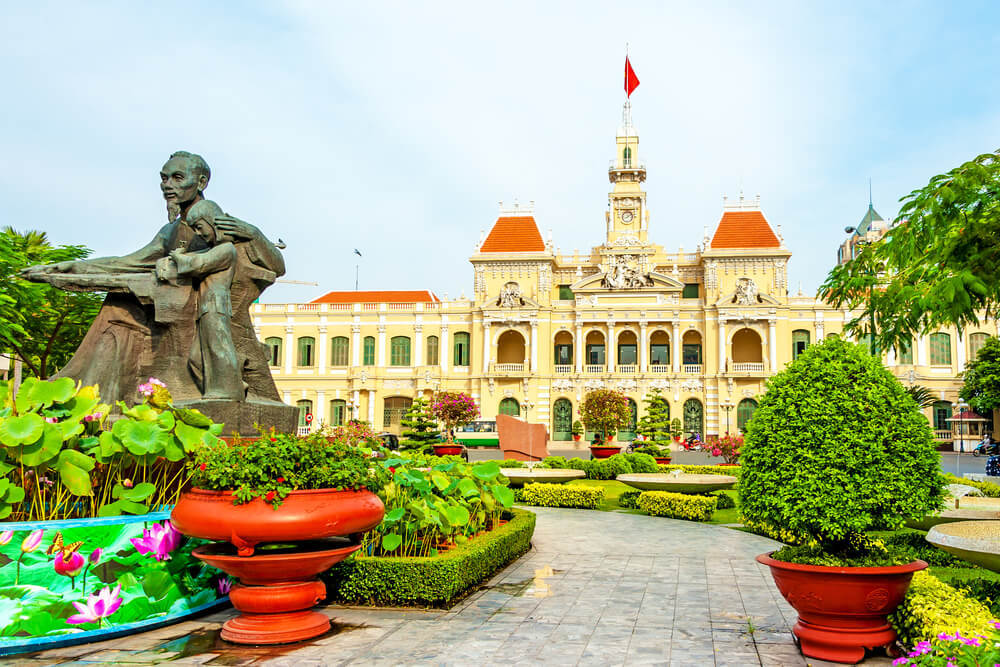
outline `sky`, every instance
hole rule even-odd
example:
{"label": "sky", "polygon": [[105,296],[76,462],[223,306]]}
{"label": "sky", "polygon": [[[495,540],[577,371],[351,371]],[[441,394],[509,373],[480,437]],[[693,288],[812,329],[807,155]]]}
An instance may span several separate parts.
{"label": "sky", "polygon": [[763,211],[790,248],[789,287],[812,295],[830,269],[847,225],[857,225],[867,209],[870,177],[875,208],[886,220],[895,217],[901,197],[970,158],[1000,148],[1000,4],[993,2],[629,2],[205,2],[143,3],[110,1],[87,3],[51,2],[7,3],[0,26],[0,59],[4,73],[0,136],[0,225],[45,230],[56,244],[87,244],[97,256],[125,254],[146,244],[166,220],[157,171],[172,151],[187,150],[204,155],[214,172],[206,196],[286,245],[287,278],[319,285],[274,284],[261,300],[305,302],[331,290],[353,290],[357,262],[361,289],[429,289],[452,298],[472,293],[471,253],[499,214],[498,201],[534,202],[538,227],[565,253],[603,243],[608,190],[607,169],[621,115],[625,44],[641,84],[631,96],[651,214],[650,239],[669,250],[692,250],[719,223],[723,196],[760,195]]}

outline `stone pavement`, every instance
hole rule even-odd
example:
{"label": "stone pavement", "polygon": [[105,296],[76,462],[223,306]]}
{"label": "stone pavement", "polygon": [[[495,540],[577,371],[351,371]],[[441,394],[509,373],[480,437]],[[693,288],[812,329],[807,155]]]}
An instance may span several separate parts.
{"label": "stone pavement", "polygon": [[[775,588],[769,572],[752,558],[777,546],[771,540],[724,527],[615,512],[532,508],[539,515],[531,552],[501,572],[488,585],[448,611],[327,607],[323,610],[335,620],[332,633],[304,644],[269,648],[236,647],[218,639],[220,624],[233,615],[232,610],[143,634],[97,644],[52,650],[11,659],[7,663],[81,665],[105,664],[228,665],[388,665],[411,664],[484,665],[488,664],[749,666],[816,665],[830,664],[801,658],[788,629],[796,616]],[[888,658],[866,660],[865,665],[888,665]]]}

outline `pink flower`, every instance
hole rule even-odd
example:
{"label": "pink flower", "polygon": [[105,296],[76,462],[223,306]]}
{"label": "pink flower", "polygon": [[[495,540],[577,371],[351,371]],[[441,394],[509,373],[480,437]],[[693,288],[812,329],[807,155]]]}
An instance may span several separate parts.
{"label": "pink flower", "polygon": [[44,532],[41,528],[37,530],[33,531],[22,541],[21,549],[23,553],[29,553],[35,550],[40,546]]}
{"label": "pink flower", "polygon": [[48,423],[58,423],[58,418],[54,417],[46,417],[45,420]]}
{"label": "pink flower", "polygon": [[149,377],[148,384],[158,386],[164,388],[166,388],[166,384],[161,381],[153,377]]}
{"label": "pink flower", "polygon": [[91,623],[96,622],[100,624],[101,620],[110,616],[118,610],[122,603],[121,594],[121,585],[119,584],[113,589],[106,587],[97,593],[88,597],[86,605],[78,602],[72,603],[79,613],[67,618],[67,623],[74,624]]}
{"label": "pink flower", "polygon": [[70,552],[67,559],[65,552],[60,550],[56,555],[54,562],[54,569],[56,573],[73,578],[79,575],[86,563],[86,559],[76,551]]}
{"label": "pink flower", "polygon": [[138,386],[138,392],[145,397],[151,397],[153,393],[153,387],[150,383],[145,383]]}
{"label": "pink flower", "polygon": [[720,449],[716,447],[712,449],[711,454],[716,457],[721,456],[722,452],[721,449]]}
{"label": "pink flower", "polygon": [[228,577],[221,577],[217,582],[217,586],[220,596],[227,595],[230,591],[232,587],[232,580]]}
{"label": "pink flower", "polygon": [[95,412],[84,417],[84,422],[90,422],[99,421],[103,416],[103,412]]}
{"label": "pink flower", "polygon": [[101,548],[97,548],[90,554],[89,559],[90,564],[96,564],[100,559],[102,555],[103,550]]}
{"label": "pink flower", "polygon": [[4,531],[0,533],[0,545],[4,545],[10,542],[13,535],[13,531]]}
{"label": "pink flower", "polygon": [[130,540],[140,554],[152,554],[157,561],[169,560],[171,552],[180,545],[181,535],[172,525],[168,519],[161,524],[156,522],[148,529],[143,531],[143,537]]}

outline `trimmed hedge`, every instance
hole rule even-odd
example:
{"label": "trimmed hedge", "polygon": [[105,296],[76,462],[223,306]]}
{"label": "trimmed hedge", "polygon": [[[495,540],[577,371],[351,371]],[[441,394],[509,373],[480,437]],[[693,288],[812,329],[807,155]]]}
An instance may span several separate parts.
{"label": "trimmed hedge", "polygon": [[620,507],[633,509],[638,509],[638,498],[644,491],[636,489],[631,489],[620,493],[618,501]]}
{"label": "trimmed hedge", "polygon": [[1000,498],[1000,486],[989,482],[961,478],[946,472],[945,476],[948,484],[961,484],[973,487],[981,491],[984,496],[996,498]]}
{"label": "trimmed hedge", "polygon": [[528,551],[535,526],[536,516],[528,510],[511,509],[511,521],[487,533],[433,557],[373,557],[356,555],[334,566],[329,573],[329,599],[347,603],[406,606],[443,606],[485,581],[494,573]]}
{"label": "trimmed hedge", "polygon": [[658,464],[659,472],[667,473],[673,470],[680,470],[684,473],[691,474],[708,474],[729,475],[739,479],[742,472],[742,466],[693,465],[673,464]]}
{"label": "trimmed hedge", "polygon": [[590,509],[598,509],[604,499],[604,489],[599,487],[592,487],[580,485],[573,485],[538,483],[525,484],[520,495],[520,502],[531,505],[547,507],[556,507]]}
{"label": "trimmed hedge", "polygon": [[911,646],[920,641],[935,639],[939,633],[952,633],[959,631],[967,637],[977,634],[987,634],[991,628],[992,613],[985,605],[924,571],[915,573],[910,587],[901,605],[889,617],[889,622],[898,634],[900,642],[905,646]]}
{"label": "trimmed hedge", "polygon": [[638,508],[651,516],[656,516],[701,521],[707,521],[711,519],[717,505],[717,496],[703,496],[661,491],[645,491],[638,498]]}

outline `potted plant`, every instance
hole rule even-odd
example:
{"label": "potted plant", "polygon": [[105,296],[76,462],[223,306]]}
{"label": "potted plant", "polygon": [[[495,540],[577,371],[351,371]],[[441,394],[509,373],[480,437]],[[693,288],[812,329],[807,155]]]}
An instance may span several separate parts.
{"label": "potted plant", "polygon": [[[650,454],[656,458],[658,463],[665,464],[670,462],[671,458],[670,444],[672,436],[669,404],[666,398],[659,389],[653,389],[645,398],[646,408],[645,413],[637,425],[636,432],[644,441],[644,447],[638,451]],[[678,428],[681,423],[677,420]]]}
{"label": "potted plant", "polygon": [[621,447],[610,445],[604,443],[610,442],[618,428],[625,426],[631,418],[631,412],[627,399],[623,393],[611,390],[595,390],[587,394],[580,408],[580,412],[583,423],[590,429],[595,432],[595,443],[590,446],[592,458],[606,458],[621,452]]}
{"label": "potted plant", "polygon": [[580,441],[583,433],[584,433],[584,427],[580,419],[573,422],[571,427],[571,431],[574,441]]}
{"label": "potted plant", "polygon": [[439,445],[434,445],[434,453],[439,456],[450,455],[461,455],[463,446],[454,443],[454,428],[468,423],[479,417],[479,409],[474,400],[471,396],[462,392],[437,392],[432,399],[430,409],[434,417],[445,425],[446,443]]}
{"label": "potted plant", "polygon": [[800,615],[793,629],[804,655],[828,661],[854,663],[864,658],[865,649],[891,644],[897,636],[885,619],[901,602],[914,572],[928,567],[925,562],[898,556],[864,531],[899,529],[907,519],[918,519],[941,508],[944,482],[929,423],[897,379],[859,346],[834,337],[811,347],[768,382],[768,389],[748,428],[741,454],[740,505],[744,523],[798,543],[756,558],[770,567],[779,590]]}
{"label": "potted plant", "polygon": [[670,425],[670,432],[675,442],[680,442],[683,433],[681,420],[675,417],[671,420]]}
{"label": "potted plant", "polygon": [[637,453],[643,453],[654,457],[657,464],[666,465],[672,461],[671,450],[668,448],[661,447],[655,444],[649,443],[637,449]]}
{"label": "potted plant", "polygon": [[[318,432],[302,438],[273,432],[250,446],[236,446],[220,441],[199,449],[191,463],[193,488],[183,494],[171,513],[171,523],[184,535],[232,543],[207,545],[194,549],[194,555],[240,579],[229,595],[235,607],[244,613],[223,626],[222,638],[239,643],[267,644],[297,641],[322,634],[329,628],[329,618],[308,609],[326,596],[325,587],[315,576],[360,548],[360,535],[381,523],[385,506],[375,493],[384,485],[389,473],[372,464],[370,449],[332,441]],[[329,540],[341,536],[352,536],[350,540]]]}
{"label": "potted plant", "polygon": [[744,440],[742,436],[735,436],[727,434],[712,442],[710,452],[713,457],[722,457],[725,462],[717,464],[721,466],[738,466],[741,447],[743,446]]}

